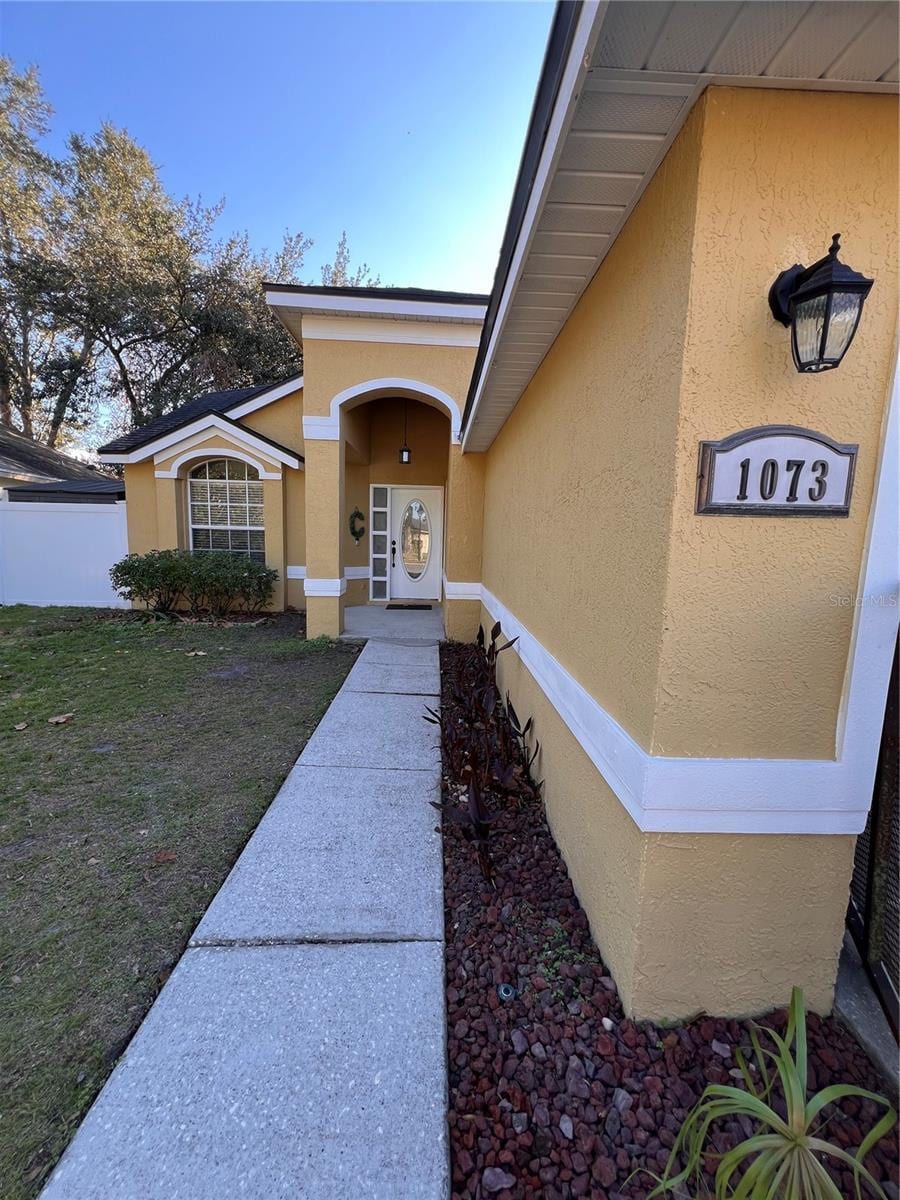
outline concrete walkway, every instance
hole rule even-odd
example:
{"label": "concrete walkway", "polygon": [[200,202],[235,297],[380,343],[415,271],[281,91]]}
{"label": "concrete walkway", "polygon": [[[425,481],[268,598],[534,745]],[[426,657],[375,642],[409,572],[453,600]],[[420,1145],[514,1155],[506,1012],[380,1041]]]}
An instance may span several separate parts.
{"label": "concrete walkway", "polygon": [[309,1197],[325,1200],[442,1200],[449,1192],[443,968],[442,867],[437,815],[428,802],[439,795],[438,730],[421,719],[425,704],[435,704],[439,688],[438,645],[369,642],[193,936],[183,956],[43,1192],[44,1200],[254,1200]]}
{"label": "concrete walkway", "polygon": [[418,641],[435,642],[444,638],[442,607],[435,603],[431,609],[391,609],[379,603],[347,607],[344,611],[344,639],[374,638],[410,642]]}

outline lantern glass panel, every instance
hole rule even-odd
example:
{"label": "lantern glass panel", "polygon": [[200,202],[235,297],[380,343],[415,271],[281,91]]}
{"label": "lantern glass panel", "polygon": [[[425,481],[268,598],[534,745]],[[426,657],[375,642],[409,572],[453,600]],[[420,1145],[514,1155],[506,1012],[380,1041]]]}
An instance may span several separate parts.
{"label": "lantern glass panel", "polygon": [[859,292],[837,292],[833,295],[830,319],[823,356],[827,360],[840,360],[848,347],[855,330],[863,297]]}
{"label": "lantern glass panel", "polygon": [[796,305],[793,316],[793,332],[798,363],[799,367],[816,369],[814,365],[819,359],[827,299],[824,294],[800,302]]}

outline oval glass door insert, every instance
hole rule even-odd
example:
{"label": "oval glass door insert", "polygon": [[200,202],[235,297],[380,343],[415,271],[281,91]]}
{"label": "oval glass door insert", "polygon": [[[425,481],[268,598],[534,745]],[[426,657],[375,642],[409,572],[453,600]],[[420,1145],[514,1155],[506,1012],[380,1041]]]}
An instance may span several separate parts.
{"label": "oval glass door insert", "polygon": [[418,580],[426,570],[430,553],[430,523],[427,510],[422,500],[414,499],[407,504],[403,514],[400,526],[400,539],[401,559],[405,572],[411,580]]}

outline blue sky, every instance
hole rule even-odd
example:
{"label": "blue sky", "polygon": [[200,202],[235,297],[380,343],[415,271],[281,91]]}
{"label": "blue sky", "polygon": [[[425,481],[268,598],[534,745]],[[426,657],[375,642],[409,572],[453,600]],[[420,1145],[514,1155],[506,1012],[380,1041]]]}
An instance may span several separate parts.
{"label": "blue sky", "polygon": [[20,67],[36,63],[55,115],[48,147],[60,153],[69,131],[93,132],[104,118],[124,127],[151,152],[171,193],[227,201],[220,230],[247,229],[256,246],[275,245],[286,227],[314,238],[305,273],[313,282],[346,228],[354,262],[365,259],[385,284],[487,291],[490,286],[552,14],[552,3],[509,0],[393,3],[291,2],[74,3],[0,3],[0,49]]}

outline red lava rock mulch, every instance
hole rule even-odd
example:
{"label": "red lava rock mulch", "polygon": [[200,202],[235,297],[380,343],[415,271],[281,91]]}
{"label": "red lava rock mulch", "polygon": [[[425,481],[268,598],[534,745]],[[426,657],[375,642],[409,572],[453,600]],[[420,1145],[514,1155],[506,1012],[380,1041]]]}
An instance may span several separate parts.
{"label": "red lava rock mulch", "polygon": [[[750,1049],[749,1022],[701,1017],[684,1026],[664,1027],[625,1019],[615,984],[603,964],[540,805],[532,802],[517,811],[506,801],[489,804],[496,817],[489,837],[495,889],[485,884],[472,847],[455,824],[443,823],[452,1194],[455,1200],[591,1197],[597,1200],[646,1197],[654,1182],[647,1172],[661,1174],[682,1121],[709,1082],[735,1084],[735,1047]],[[837,1081],[883,1091],[878,1075],[850,1033],[836,1021],[808,1014],[809,1086],[813,1091]],[[829,1121],[824,1135],[852,1152],[880,1114],[870,1102],[846,1101]],[[867,1166],[894,1200],[898,1194],[898,1150],[892,1134],[868,1157]],[[721,1152],[755,1131],[743,1117],[714,1136]],[[845,1196],[855,1195],[850,1173],[834,1174]],[[784,1012],[772,1014],[765,1022],[780,1030],[787,1023]],[[497,992],[501,983],[518,989],[515,998],[504,1001]],[[442,667],[462,648],[451,644],[442,647]],[[452,703],[444,686],[443,706]]]}

